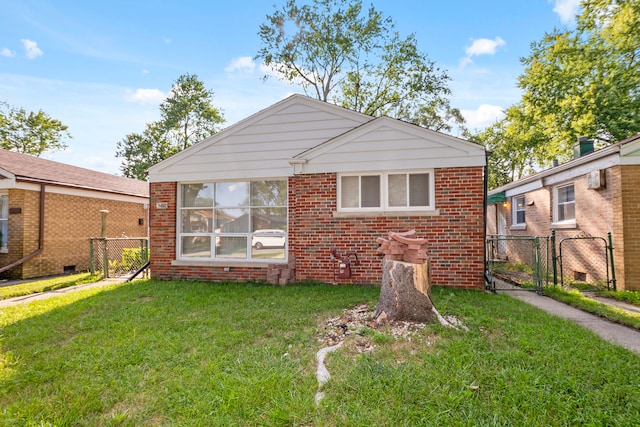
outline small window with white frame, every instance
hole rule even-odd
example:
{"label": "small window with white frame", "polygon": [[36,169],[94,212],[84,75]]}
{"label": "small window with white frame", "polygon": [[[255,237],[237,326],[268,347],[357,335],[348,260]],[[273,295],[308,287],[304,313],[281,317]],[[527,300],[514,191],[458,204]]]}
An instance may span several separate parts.
{"label": "small window with white frame", "polygon": [[519,196],[512,197],[512,226],[526,226],[525,198],[524,194]]}
{"label": "small window with white frame", "polygon": [[340,174],[338,178],[338,210],[345,212],[378,211],[409,211],[434,210],[434,187],[433,172],[429,170],[407,171],[354,174]]}
{"label": "small window with white frame", "polygon": [[575,192],[574,183],[567,184],[558,186],[553,188],[553,222],[557,225],[575,225],[576,221]]}
{"label": "small window with white frame", "polygon": [[7,252],[8,232],[8,194],[0,194],[0,252]]}

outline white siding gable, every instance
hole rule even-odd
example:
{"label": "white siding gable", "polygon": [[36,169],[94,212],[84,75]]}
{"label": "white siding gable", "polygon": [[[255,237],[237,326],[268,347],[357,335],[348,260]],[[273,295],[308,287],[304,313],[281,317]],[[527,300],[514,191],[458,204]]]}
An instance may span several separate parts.
{"label": "white siding gable", "polygon": [[378,170],[395,170],[475,166],[485,166],[485,151],[483,146],[387,117],[380,117],[318,146],[300,154],[293,159],[291,163],[298,163],[296,173],[355,172]]}
{"label": "white siding gable", "polygon": [[373,119],[372,117],[300,95],[293,95],[206,139],[160,163],[150,168],[149,177],[151,182],[220,180],[235,179],[284,177],[292,175],[293,169],[288,160],[301,152],[305,151]]}
{"label": "white siding gable", "polygon": [[640,164],[640,139],[636,140],[622,146],[620,151],[621,157],[620,162],[624,165],[636,165]]}

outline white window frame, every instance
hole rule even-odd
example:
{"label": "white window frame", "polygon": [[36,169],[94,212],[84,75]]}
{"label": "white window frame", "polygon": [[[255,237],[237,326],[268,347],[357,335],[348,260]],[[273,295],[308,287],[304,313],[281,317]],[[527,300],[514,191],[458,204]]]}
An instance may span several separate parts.
{"label": "white window frame", "polygon": [[[553,217],[552,228],[576,228],[576,218],[577,211],[575,187],[575,182],[568,182],[553,187]],[[574,218],[560,221],[559,218],[559,199],[558,194],[560,189],[564,188],[572,186],[574,190],[574,198],[573,202],[574,208]]]}
{"label": "white window frame", "polygon": [[[262,180],[258,179],[214,180],[207,180],[195,182],[179,182],[177,190],[176,233],[176,261],[193,262],[202,262],[226,264],[232,264],[236,262],[271,264],[283,262],[287,262],[288,256],[288,180],[285,178],[266,178]],[[252,239],[254,232],[251,231],[251,225],[249,225],[247,232],[237,233],[219,233],[213,228],[211,232],[183,233],[182,228],[182,209],[193,209],[193,207],[184,207],[182,199],[182,186],[192,184],[212,184],[215,189],[215,184],[227,182],[245,182],[249,184],[256,181],[282,181],[286,183],[286,196],[287,206],[267,206],[270,208],[285,208],[286,212],[287,230],[285,234],[284,258],[252,258]],[[217,242],[223,237],[242,237],[246,238],[247,244],[246,255],[244,258],[236,257],[216,257]],[[193,236],[196,235],[210,238],[211,244],[209,257],[186,257],[182,256],[182,237]],[[215,193],[214,189],[212,212],[222,207],[216,206]],[[237,209],[251,209],[252,205]],[[210,207],[203,207],[202,208],[207,209]]]}
{"label": "white window frame", "polygon": [[[435,175],[433,169],[422,169],[418,170],[395,170],[382,172],[378,171],[351,173],[339,173],[337,176],[337,211],[346,213],[351,212],[394,212],[435,211]],[[426,206],[412,206],[408,205],[410,199],[409,186],[407,186],[407,206],[389,206],[389,192],[388,183],[389,175],[404,175],[408,176],[414,174],[428,174],[429,178],[428,189],[429,194],[428,199],[429,204]],[[351,176],[380,176],[380,193],[381,207],[342,207],[342,178]],[[362,200],[360,197],[360,204]]]}
{"label": "white window frame", "polygon": [[[526,229],[526,212],[525,195],[518,195],[511,198],[511,210],[512,218],[511,229]],[[524,212],[524,222],[518,222],[518,212]],[[522,199],[522,208],[518,210],[518,200]]]}
{"label": "white window frame", "polygon": [[0,197],[4,198],[6,202],[2,204],[4,209],[0,209],[0,233],[2,233],[2,237],[0,240],[0,253],[8,253],[8,228],[9,218],[8,196],[8,192],[0,192]]}

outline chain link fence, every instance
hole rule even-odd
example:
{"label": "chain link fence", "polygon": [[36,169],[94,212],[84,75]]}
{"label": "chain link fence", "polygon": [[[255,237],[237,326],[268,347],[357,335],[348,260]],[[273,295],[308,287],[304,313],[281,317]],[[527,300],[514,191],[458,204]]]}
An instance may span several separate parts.
{"label": "chain link fence", "polygon": [[613,268],[613,255],[611,245],[605,238],[584,235],[561,239],[558,244],[559,248],[558,252],[559,278],[561,285],[569,284],[573,285],[580,284],[586,284],[596,288],[615,288],[615,272]]}
{"label": "chain link fence", "polygon": [[524,236],[488,235],[486,245],[486,289],[491,290],[511,290],[515,284],[520,289],[527,289],[541,292],[545,286],[570,284],[574,286],[615,289],[615,272],[610,232],[608,238],[587,236],[567,238],[557,241],[554,233],[550,236]]}
{"label": "chain link fence", "polygon": [[549,284],[553,276],[552,268],[553,266],[552,241],[551,237],[543,236],[522,236],[488,235],[487,240],[487,252],[486,256],[487,264],[487,290],[509,290],[513,289],[512,285],[516,285],[522,288],[541,292],[543,287]]}
{"label": "chain link fence", "polygon": [[149,243],[148,238],[90,238],[90,264],[91,274],[102,274],[104,278],[129,276],[137,272],[149,262]]}

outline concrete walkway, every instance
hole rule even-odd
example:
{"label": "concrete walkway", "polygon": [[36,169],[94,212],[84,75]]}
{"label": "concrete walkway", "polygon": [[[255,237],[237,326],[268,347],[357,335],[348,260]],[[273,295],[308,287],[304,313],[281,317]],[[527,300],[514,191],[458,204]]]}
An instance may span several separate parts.
{"label": "concrete walkway", "polygon": [[[505,291],[503,290],[498,293],[505,293],[543,310],[553,315],[561,317],[572,321],[594,332],[606,341],[619,345],[640,355],[640,331],[629,327],[612,322],[575,308],[546,296],[540,295],[534,292],[518,290],[511,290]],[[602,297],[599,301],[610,305],[611,301],[603,301]]]}

